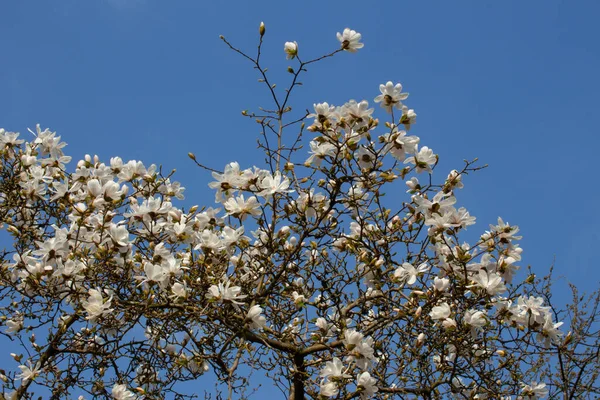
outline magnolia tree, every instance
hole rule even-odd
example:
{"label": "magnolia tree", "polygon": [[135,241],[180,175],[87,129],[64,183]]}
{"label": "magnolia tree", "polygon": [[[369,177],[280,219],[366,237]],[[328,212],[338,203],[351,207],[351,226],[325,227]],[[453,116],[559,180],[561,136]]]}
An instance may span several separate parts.
{"label": "magnolia tree", "polygon": [[[255,67],[274,103],[255,112],[243,111],[262,128],[258,143],[267,161],[260,167],[231,163],[212,173],[216,207],[178,207],[184,188],[156,166],[114,157],[107,161],[89,155],[72,167],[60,136],[38,126],[29,142],[12,132],[0,130],[0,224],[13,239],[1,257],[0,284],[2,331],[15,365],[2,364],[3,397],[8,399],[71,398],[155,399],[168,397],[247,398],[262,384],[274,385],[289,399],[414,398],[500,399],[585,398],[599,394],[598,294],[581,297],[574,288],[574,303],[561,311],[552,304],[551,278],[538,279],[530,272],[520,271],[519,228],[500,219],[472,243],[466,243],[461,232],[475,223],[475,217],[455,203],[466,175],[481,168],[471,161],[436,181],[433,173],[439,157],[411,131],[417,113],[402,103],[409,97],[400,84],[383,83],[373,101],[379,106],[379,120],[366,99],[335,106],[325,103],[314,104],[314,112],[294,116],[289,99],[309,65],[344,52],[355,53],[363,47],[360,34],[348,28],[338,35],[337,50],[306,61],[296,42],[284,43],[291,83],[283,93],[276,90],[260,60],[266,26],[260,24],[257,55],[252,56],[220,38]],[[212,170],[190,154],[198,166]]]}

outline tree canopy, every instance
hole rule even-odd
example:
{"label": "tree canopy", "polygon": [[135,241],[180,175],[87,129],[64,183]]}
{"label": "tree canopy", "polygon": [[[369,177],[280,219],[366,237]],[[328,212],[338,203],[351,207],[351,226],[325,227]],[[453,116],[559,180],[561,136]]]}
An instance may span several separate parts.
{"label": "tree canopy", "polygon": [[317,102],[312,112],[298,113],[292,106],[292,94],[311,65],[347,53],[357,53],[363,46],[361,34],[347,28],[337,34],[338,44],[330,53],[306,60],[297,42],[286,42],[283,47],[291,80],[284,92],[277,90],[260,58],[267,27],[261,23],[257,32],[258,50],[253,56],[222,37],[223,42],[255,68],[273,103],[242,114],[260,127],[258,146],[265,156],[252,167],[230,162],[221,171],[188,154],[197,166],[212,173],[216,207],[180,207],[184,188],[160,167],[114,157],[107,161],[88,155],[73,167],[60,135],[38,126],[29,142],[13,131],[0,130],[0,225],[11,235],[11,246],[3,251],[0,273],[0,314],[16,365],[2,368],[3,396],[8,399],[34,398],[38,393],[51,393],[52,398],[84,397],[124,399],[177,397],[250,398],[257,385],[256,375],[265,375],[287,398],[492,399],[590,398],[599,394],[599,292],[582,297],[573,286],[573,303],[563,309],[552,302],[552,274],[539,279],[534,271],[520,267],[519,228],[499,218],[472,243],[465,242],[464,231],[475,229],[475,216],[457,202],[468,175],[486,167],[473,160],[441,175],[435,171],[439,157],[415,135],[417,115],[407,104],[408,94],[398,82],[382,83],[372,102],[351,100],[340,106]]}

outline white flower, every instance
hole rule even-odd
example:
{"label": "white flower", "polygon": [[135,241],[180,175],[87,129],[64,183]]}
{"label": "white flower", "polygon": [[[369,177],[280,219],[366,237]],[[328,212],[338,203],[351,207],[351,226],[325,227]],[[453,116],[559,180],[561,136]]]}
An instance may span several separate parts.
{"label": "white flower", "polygon": [[315,323],[315,324],[319,329],[319,336],[326,337],[333,335],[333,334],[336,329],[334,325],[329,323],[328,323],[326,319],[322,317],[318,317]]}
{"label": "white flower", "polygon": [[447,185],[452,189],[456,188],[461,189],[465,186],[462,182],[462,175],[456,170],[452,170],[449,174],[446,180],[446,185]]}
{"label": "white flower", "polygon": [[415,156],[407,158],[404,162],[406,164],[410,163],[416,165],[416,171],[419,173],[426,171],[430,173],[432,172],[431,166],[435,165],[437,161],[437,157],[430,148],[423,146]]}
{"label": "white flower", "polygon": [[258,329],[262,328],[266,326],[266,318],[263,316],[261,314],[263,310],[259,305],[253,305],[249,310],[246,317],[246,321],[250,321],[249,327],[252,329]]}
{"label": "white flower", "polygon": [[113,311],[110,307],[112,299],[112,295],[105,303],[101,291],[98,289],[90,289],[88,292],[89,296],[87,300],[81,303],[88,314],[89,315],[85,318],[91,321],[95,321],[98,317],[106,315]]}
{"label": "white flower", "polygon": [[135,394],[128,390],[126,385],[122,384],[115,384],[112,389],[112,393],[113,399],[118,400],[133,400],[136,398]]}
{"label": "white flower", "polygon": [[540,297],[529,296],[529,298],[520,296],[515,311],[513,311],[522,322],[528,325],[531,325],[536,323],[543,324],[545,320],[545,315],[549,312],[550,308],[543,305],[544,300]]}
{"label": "white flower", "polygon": [[344,343],[349,355],[346,359],[346,361],[354,361],[359,368],[363,369],[367,369],[371,361],[375,360],[373,345],[374,345],[373,339],[370,337],[365,338],[363,334],[352,329],[350,330],[346,330],[344,334]]}
{"label": "white flower", "polygon": [[429,270],[429,268],[426,263],[420,264],[417,269],[411,263],[403,263],[399,268],[395,270],[394,275],[395,278],[406,283],[407,284],[411,285],[416,282],[417,276]]}
{"label": "white flower", "polygon": [[343,372],[344,367],[342,362],[338,357],[334,357],[332,361],[328,361],[323,369],[320,373],[321,378],[333,377],[350,378],[351,376]]}
{"label": "white flower", "polygon": [[245,295],[239,295],[242,287],[236,286],[229,286],[231,285],[230,281],[226,279],[224,282],[221,282],[217,285],[213,285],[208,289],[207,298],[212,299],[224,301],[229,301],[235,304],[244,304],[238,301],[248,296]]}
{"label": "white flower", "polygon": [[17,375],[16,376],[17,379],[22,379],[24,384],[31,380],[33,381],[39,374],[40,371],[37,363],[35,367],[30,363],[29,366],[21,365],[17,366],[21,371],[21,373]]}
{"label": "white flower", "polygon": [[455,320],[451,318],[447,318],[442,321],[442,326],[447,329],[452,329],[457,327],[457,324]]}
{"label": "white flower", "polygon": [[530,385],[522,384],[522,393],[524,396],[524,400],[532,400],[539,399],[547,397],[549,392],[547,388],[545,383],[532,382]]}
{"label": "white flower", "polygon": [[115,224],[111,224],[108,232],[112,240],[119,246],[127,246],[129,243],[129,232],[125,226]]}
{"label": "white flower", "polygon": [[337,38],[341,44],[341,48],[346,51],[354,53],[359,49],[363,48],[364,44],[360,42],[362,35],[353,30],[349,29],[350,28],[345,28],[342,34],[337,33]]}
{"label": "white flower", "polygon": [[187,296],[187,288],[185,284],[186,283],[182,284],[178,282],[176,282],[172,285],[171,289],[174,298],[186,298]]}
{"label": "white flower", "polygon": [[377,381],[375,378],[371,377],[369,372],[361,372],[357,377],[357,387],[360,391],[361,400],[367,398],[375,394],[379,390],[375,385]]}
{"label": "white flower", "polygon": [[445,319],[449,317],[451,313],[450,306],[446,303],[442,303],[441,305],[433,307],[431,312],[429,314],[432,319],[437,320]]}
{"label": "white flower", "polygon": [[334,382],[330,382],[322,381],[320,384],[320,389],[319,394],[322,396],[327,397],[331,397],[336,396],[339,392],[339,390],[337,386]]}
{"label": "white flower", "polygon": [[487,323],[487,319],[485,317],[485,312],[481,311],[472,310],[468,310],[464,316],[464,320],[465,324],[469,325],[474,328],[480,328],[484,327]]}
{"label": "white flower", "polygon": [[281,173],[278,170],[273,177],[271,174],[265,176],[260,183],[260,186],[263,190],[258,193],[258,196],[269,197],[276,193],[286,193],[294,191],[288,189],[290,185],[290,181],[288,177],[282,177]]}
{"label": "white flower", "polygon": [[314,164],[315,166],[319,166],[322,160],[327,156],[333,156],[336,149],[334,145],[330,143],[325,142],[320,144],[315,141],[311,141],[310,144],[311,149],[310,156],[305,162],[306,165],[310,165]]}
{"label": "white flower", "polygon": [[487,271],[482,269],[479,272],[477,276],[472,277],[472,280],[476,283],[471,287],[479,287],[486,291],[490,296],[494,296],[503,292],[506,291],[506,287],[504,284],[501,276],[493,272],[488,273]]}
{"label": "white flower", "polygon": [[292,294],[293,300],[295,304],[299,307],[303,307],[306,301],[306,297],[304,295],[300,294],[296,291],[295,290]]}
{"label": "white flower", "polygon": [[157,264],[153,264],[148,261],[144,266],[144,272],[147,278],[143,281],[157,282],[162,284],[168,277],[167,273],[162,266]]}
{"label": "white flower", "polygon": [[395,85],[389,80],[385,85],[381,84],[379,88],[381,93],[373,100],[377,103],[381,103],[381,107],[387,111],[391,113],[393,108],[398,108],[396,109],[402,110],[403,104],[400,102],[408,97],[408,93],[402,93],[402,85],[399,83]]}
{"label": "white flower", "polygon": [[[369,107],[368,101],[364,100],[357,102],[354,100],[350,100],[342,106],[339,110],[342,117],[347,120],[351,123],[356,124],[355,129],[361,127],[366,126],[371,118],[374,109]],[[355,140],[351,140],[347,137],[347,141],[353,143],[357,143],[362,136],[358,136]],[[354,131],[349,132],[349,133],[357,135]]]}
{"label": "white flower", "polygon": [[298,46],[297,42],[293,41],[295,42],[286,42],[284,46],[284,50],[286,54],[287,54],[286,59],[293,59],[297,56],[298,50]]}
{"label": "white flower", "polygon": [[372,151],[364,147],[360,147],[355,153],[355,157],[361,169],[371,170],[376,167],[376,154]]}
{"label": "white flower", "polygon": [[434,280],[434,288],[435,290],[440,292],[444,292],[448,289],[450,282],[448,278],[441,278],[435,277]]}
{"label": "white flower", "polygon": [[235,217],[244,220],[248,214],[256,216],[261,214],[260,204],[255,196],[251,196],[248,200],[245,199],[243,193],[235,198],[233,197],[227,200],[224,204],[225,209],[227,210],[227,214]]}
{"label": "white flower", "polygon": [[563,322],[554,323],[552,319],[552,315],[549,313],[545,315],[545,320],[540,333],[539,332],[537,336],[537,340],[544,343],[547,348],[552,343],[558,344],[560,340],[564,333],[558,329],[562,326]]}
{"label": "white flower", "polygon": [[23,327],[23,316],[20,314],[18,314],[13,317],[13,319],[9,319],[5,322],[6,328],[7,326],[6,333],[9,334],[16,333],[20,331]]}
{"label": "white flower", "polygon": [[387,143],[386,149],[399,161],[404,161],[407,154],[413,154],[416,152],[417,146],[420,140],[417,136],[406,136],[407,132],[403,130],[399,131],[395,125],[392,125],[391,133],[384,135]]}
{"label": "white flower", "polygon": [[322,103],[314,104],[313,105],[315,112],[308,115],[307,118],[315,118],[315,125],[322,124],[326,121],[330,119],[336,119],[336,107],[332,105],[331,106],[326,102]]}
{"label": "white flower", "polygon": [[408,193],[414,193],[421,189],[421,187],[418,178],[414,177],[411,178],[411,179],[405,182],[409,189],[407,192]]}
{"label": "white flower", "polygon": [[408,109],[408,107],[404,106],[402,106],[402,116],[400,122],[404,125],[406,130],[410,130],[412,124],[416,123],[416,119],[417,115],[413,109]]}

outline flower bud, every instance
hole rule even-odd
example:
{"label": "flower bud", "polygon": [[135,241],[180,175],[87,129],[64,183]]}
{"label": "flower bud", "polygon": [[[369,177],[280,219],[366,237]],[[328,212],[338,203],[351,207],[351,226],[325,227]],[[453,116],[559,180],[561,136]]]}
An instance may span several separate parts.
{"label": "flower bud", "polygon": [[286,42],[284,46],[284,50],[287,55],[286,59],[291,59],[295,58],[298,53],[298,46],[297,42]]}
{"label": "flower bud", "polygon": [[265,32],[265,26],[264,22],[261,22],[259,28],[259,33],[261,37],[264,36]]}
{"label": "flower bud", "polygon": [[446,318],[446,319],[442,321],[442,326],[448,330],[453,329],[457,327],[457,325],[456,321],[450,318]]}

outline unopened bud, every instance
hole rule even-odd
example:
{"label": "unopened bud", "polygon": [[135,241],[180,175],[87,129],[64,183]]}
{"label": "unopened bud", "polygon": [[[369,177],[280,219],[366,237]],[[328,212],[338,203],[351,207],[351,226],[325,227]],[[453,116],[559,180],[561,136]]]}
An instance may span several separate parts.
{"label": "unopened bud", "polygon": [[196,159],[195,155],[193,153],[189,152],[188,155],[189,158],[195,161]]}
{"label": "unopened bud", "polygon": [[566,337],[564,341],[563,345],[568,345],[573,340],[573,336],[571,330],[566,336]]}
{"label": "unopened bud", "polygon": [[259,28],[259,33],[261,37],[264,36],[265,32],[265,26],[264,22],[261,22]]}

